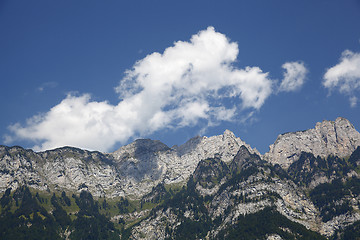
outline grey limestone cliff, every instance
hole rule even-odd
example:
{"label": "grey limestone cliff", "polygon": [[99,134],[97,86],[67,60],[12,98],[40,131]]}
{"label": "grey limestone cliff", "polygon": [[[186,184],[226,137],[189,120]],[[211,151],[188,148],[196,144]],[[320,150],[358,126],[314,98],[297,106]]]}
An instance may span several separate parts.
{"label": "grey limestone cliff", "polygon": [[122,196],[131,196],[137,198],[149,193],[153,187],[162,182],[166,184],[184,184],[195,169],[200,160],[219,155],[225,162],[230,161],[236,154],[241,145],[246,145],[252,153],[257,152],[227,129],[222,135],[210,137],[195,137],[182,145],[170,148],[159,141],[147,139],[141,139],[129,144],[110,154],[105,154],[98,152],[92,152],[70,147],[66,147],[38,153],[18,147],[10,147],[0,146],[0,192],[4,191],[11,186],[15,190],[19,185],[26,184],[40,190],[55,189],[76,192],[85,189],[89,191],[95,196],[117,197]]}
{"label": "grey limestone cliff", "polygon": [[269,152],[264,155],[264,159],[265,159],[273,164],[278,164],[284,168],[288,168],[293,162],[298,160],[301,152],[307,152],[311,153],[315,156],[326,157],[330,155],[341,157],[349,156],[360,144],[360,134],[347,119],[339,117],[334,121],[324,121],[316,124],[315,128],[304,131],[292,132],[279,135],[274,144],[270,145]]}
{"label": "grey limestone cliff", "polygon": [[[216,155],[221,158],[224,162],[228,162],[232,160],[237,153],[240,147],[244,145],[253,153],[258,153],[257,149],[253,149],[230,131],[226,130],[222,135],[207,137],[196,137],[191,139],[182,145],[170,148],[158,141],[148,140],[138,140],[128,145],[123,147],[111,154],[115,160],[119,164],[119,168],[122,176],[126,176],[127,185],[124,188],[128,194],[141,195],[148,193],[151,188],[162,182],[166,184],[183,184],[190,176],[194,171],[196,167],[201,160],[214,157]],[[152,150],[144,150],[146,147]]]}

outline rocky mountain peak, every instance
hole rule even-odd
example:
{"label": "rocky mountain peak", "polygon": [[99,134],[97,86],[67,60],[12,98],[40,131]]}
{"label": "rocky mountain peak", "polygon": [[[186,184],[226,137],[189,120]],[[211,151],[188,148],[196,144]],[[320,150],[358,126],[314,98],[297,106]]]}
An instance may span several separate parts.
{"label": "rocky mountain peak", "polygon": [[144,139],[138,139],[133,142],[120,148],[111,154],[116,158],[121,158],[124,154],[129,155],[133,157],[137,157],[141,155],[158,152],[170,150],[170,148],[165,144],[158,140]]}
{"label": "rocky mountain peak", "polygon": [[279,164],[284,168],[288,168],[293,162],[298,160],[301,152],[307,152],[311,153],[315,156],[326,157],[330,155],[341,157],[349,156],[360,144],[360,134],[347,119],[340,117],[333,121],[325,120],[316,124],[315,128],[304,131],[292,132],[279,135],[274,144],[270,145],[270,149],[268,153],[265,154],[264,158],[268,161],[274,164]]}
{"label": "rocky mountain peak", "polygon": [[228,173],[228,168],[226,164],[218,158],[210,158],[205,160],[201,160],[197,166],[193,174],[193,178],[195,182],[198,182],[201,187],[206,189],[210,189],[215,187],[215,185],[219,183],[222,178]]}
{"label": "rocky mountain peak", "polygon": [[235,134],[231,131],[227,129],[226,129],[223,134],[224,138],[225,137],[235,138]]}
{"label": "rocky mountain peak", "polygon": [[240,172],[243,168],[249,165],[258,164],[261,160],[260,156],[254,153],[253,154],[249,152],[245,145],[241,146],[238,152],[230,164],[230,168],[231,172],[236,173]]}
{"label": "rocky mountain peak", "polygon": [[[222,161],[226,162],[230,162],[234,157],[237,153],[241,146],[245,146],[249,151],[251,153],[255,153],[259,155],[261,154],[256,150],[258,149],[253,148],[238,137],[236,137],[234,133],[229,130],[225,130],[223,134],[221,135],[209,137],[203,137],[200,142],[198,149],[205,152],[212,153],[218,153]],[[206,158],[211,158],[215,156],[213,156],[207,155]]]}
{"label": "rocky mountain peak", "polygon": [[203,137],[197,136],[190,139],[183,144],[179,146],[176,145],[171,148],[177,152],[179,156],[181,156],[188,153],[192,151],[202,142],[205,137]]}
{"label": "rocky mountain peak", "polygon": [[248,149],[243,145],[244,146],[241,146],[237,154],[234,159],[245,159],[250,157],[250,153]]}
{"label": "rocky mountain peak", "polygon": [[246,145],[247,149],[252,153],[257,152],[227,129],[222,135],[207,137],[201,137],[199,136],[192,138],[185,143],[179,146],[174,146],[170,148],[159,141],[147,139],[139,139],[108,155],[113,158],[115,162],[116,170],[119,174],[119,184],[125,193],[135,196],[140,196],[147,193],[153,187],[159,183],[172,184],[174,183],[179,184],[185,183],[193,172],[200,161],[206,159],[215,157],[220,159],[225,162],[230,162],[234,157],[242,145]]}
{"label": "rocky mountain peak", "polygon": [[[68,189],[75,191],[81,189],[84,184],[96,196],[104,195],[113,197],[126,195],[141,196],[148,193],[150,189],[160,183],[169,184],[182,184],[186,182],[201,160],[216,158],[225,163],[236,172],[243,167],[253,162],[258,163],[262,158],[258,151],[251,147],[229,130],[225,130],[223,134],[209,137],[194,137],[182,145],[170,148],[159,140],[139,139],[110,154],[104,154],[97,152],[92,152],[70,147],[66,147],[38,153],[18,147],[0,147],[0,166],[3,170],[1,177],[0,191],[4,191],[8,186],[16,188],[20,183],[25,182],[36,188],[44,189],[48,187],[56,189]],[[314,156],[326,157],[331,154],[341,157],[350,155],[360,144],[360,135],[347,119],[339,118],[334,121],[326,121],[316,124],[315,128],[300,132],[281,134],[274,144],[270,146],[270,151],[264,156],[270,163],[278,163],[286,169],[293,162],[297,160],[302,152],[311,152]]]}

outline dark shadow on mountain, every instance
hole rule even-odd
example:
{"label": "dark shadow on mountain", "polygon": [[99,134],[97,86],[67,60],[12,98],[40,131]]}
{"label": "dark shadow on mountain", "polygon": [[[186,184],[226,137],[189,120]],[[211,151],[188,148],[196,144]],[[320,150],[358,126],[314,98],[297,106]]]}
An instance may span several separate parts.
{"label": "dark shadow on mountain", "polygon": [[201,142],[203,138],[199,136],[197,136],[192,138],[183,144],[179,146],[174,146],[172,149],[176,151],[178,156],[181,156],[187,153],[191,152],[197,148],[197,147]]}
{"label": "dark shadow on mountain", "polygon": [[153,153],[157,152],[170,150],[170,148],[165,144],[158,140],[144,139],[139,139],[135,141],[135,146],[136,148],[135,153],[135,157],[138,157],[148,153]]}
{"label": "dark shadow on mountain", "polygon": [[171,150],[168,146],[157,140],[143,139],[139,139],[135,141],[135,148],[134,155],[135,161],[128,160],[123,162],[121,167],[122,173],[133,178],[137,181],[141,181],[145,179],[145,178],[153,180],[159,179],[161,175],[162,169],[159,169],[158,164],[158,158],[157,153],[160,152]]}

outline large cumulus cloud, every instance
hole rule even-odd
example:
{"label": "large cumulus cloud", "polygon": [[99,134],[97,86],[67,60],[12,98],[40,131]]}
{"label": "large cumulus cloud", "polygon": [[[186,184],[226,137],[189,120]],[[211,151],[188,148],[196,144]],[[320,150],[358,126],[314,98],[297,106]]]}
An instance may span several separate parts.
{"label": "large cumulus cloud", "polygon": [[[118,105],[112,105],[105,101],[101,102],[92,101],[89,94],[77,96],[71,94],[47,112],[29,119],[25,125],[17,124],[8,127],[12,133],[8,138],[9,141],[16,139],[27,139],[36,142],[35,149],[42,150],[69,145],[93,150],[110,151],[116,143],[123,143],[136,136],[144,136],[165,128],[178,128],[197,125],[199,121],[209,126],[215,125],[223,121],[232,121],[245,111],[250,112],[260,109],[266,100],[273,92],[273,82],[269,77],[268,73],[263,72],[259,67],[247,67],[240,69],[234,65],[239,52],[237,43],[230,41],[225,35],[215,31],[212,26],[192,36],[190,41],[180,41],[176,42],[162,53],[155,52],[136,62],[131,70],[126,71],[125,76],[115,89],[120,99]],[[292,84],[290,76],[284,88],[289,91],[300,86],[300,82]],[[293,68],[285,66],[290,75]]]}

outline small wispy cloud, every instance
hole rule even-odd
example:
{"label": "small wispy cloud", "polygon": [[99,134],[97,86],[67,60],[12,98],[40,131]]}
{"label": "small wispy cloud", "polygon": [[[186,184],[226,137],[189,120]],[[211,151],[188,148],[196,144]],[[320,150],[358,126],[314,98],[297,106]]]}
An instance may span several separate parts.
{"label": "small wispy cloud", "polygon": [[59,85],[58,84],[57,82],[49,81],[51,82],[46,82],[40,85],[37,89],[37,91],[42,92],[47,89],[55,88]]}
{"label": "small wispy cloud", "polygon": [[299,62],[287,62],[282,65],[282,68],[285,70],[283,74],[284,76],[278,90],[280,92],[288,92],[300,90],[304,83],[305,83],[306,75],[308,72],[307,68],[305,67],[303,62],[297,61]]}
{"label": "small wispy cloud", "polygon": [[323,86],[331,91],[338,90],[342,94],[346,94],[349,98],[350,104],[353,108],[357,105],[357,99],[356,94],[360,89],[360,53],[355,53],[349,50],[345,50],[342,54],[339,63],[332,67],[328,69],[324,75],[323,80]]}

